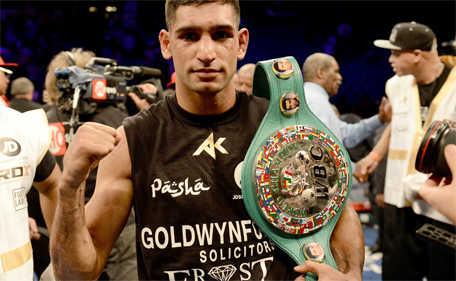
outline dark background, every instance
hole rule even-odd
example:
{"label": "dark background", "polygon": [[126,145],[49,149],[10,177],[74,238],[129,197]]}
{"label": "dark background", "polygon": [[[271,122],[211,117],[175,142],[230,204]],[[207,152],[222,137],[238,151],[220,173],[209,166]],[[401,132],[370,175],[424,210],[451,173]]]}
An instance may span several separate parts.
{"label": "dark background", "polygon": [[[244,64],[286,56],[294,56],[301,66],[306,57],[315,52],[323,52],[333,55],[338,60],[344,80],[338,95],[330,99],[342,113],[353,112],[368,118],[377,112],[379,103],[384,93],[384,83],[394,74],[388,62],[390,51],[375,47],[372,42],[377,39],[388,39],[391,29],[396,23],[414,21],[427,25],[436,33],[439,43],[455,39],[455,1],[249,1],[241,0],[241,27],[247,27],[250,32],[250,44],[245,59],[239,62],[238,68]],[[158,32],[165,27],[164,1],[42,1],[2,0],[0,4],[1,16],[0,54],[6,62],[16,62],[21,65],[12,78],[26,76],[35,83],[37,101],[40,102],[47,66],[54,55],[63,50],[79,47],[94,51],[98,57],[109,57],[117,60],[119,65],[136,65],[162,69],[162,85],[168,83],[173,70],[172,61],[167,61],[162,58],[159,47]],[[116,6],[117,12],[106,12],[106,6]],[[89,12],[89,6],[97,7],[97,12]]]}

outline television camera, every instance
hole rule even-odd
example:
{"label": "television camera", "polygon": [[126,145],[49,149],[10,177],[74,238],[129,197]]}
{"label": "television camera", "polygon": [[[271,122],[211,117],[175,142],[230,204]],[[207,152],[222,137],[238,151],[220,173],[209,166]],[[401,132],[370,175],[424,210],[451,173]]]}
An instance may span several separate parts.
{"label": "television camera", "polygon": [[[73,66],[53,70],[56,77],[56,85],[60,92],[56,105],[58,110],[72,115],[69,121],[71,133],[79,122],[79,115],[89,115],[95,113],[98,109],[108,105],[124,106],[129,92],[134,92],[140,99],[145,99],[152,104],[160,100],[162,97],[163,88],[160,79],[151,77],[158,77],[162,74],[160,70],[141,66],[118,66],[116,60],[107,58],[93,57],[89,61],[84,68]],[[127,86],[127,80],[132,80],[135,76],[142,77],[149,77],[149,79],[141,83],[150,83],[156,86],[157,90],[157,94],[149,93],[144,93],[137,85]]]}
{"label": "television camera", "polygon": [[121,104],[127,101],[128,93],[132,92],[142,99],[146,99],[151,104],[157,102],[162,94],[163,88],[161,84],[161,80],[156,78],[151,78],[143,82],[154,84],[158,90],[157,94],[145,93],[136,85],[131,86],[127,86],[127,80],[132,80],[135,76],[144,77],[156,77],[161,75],[161,70],[152,68],[133,66],[118,66],[116,60],[106,58],[94,57],[89,60],[84,69],[77,66],[70,66],[55,70],[56,80],[56,85],[60,92],[57,104],[58,108],[66,112],[74,109],[79,114],[93,114],[101,104]]}

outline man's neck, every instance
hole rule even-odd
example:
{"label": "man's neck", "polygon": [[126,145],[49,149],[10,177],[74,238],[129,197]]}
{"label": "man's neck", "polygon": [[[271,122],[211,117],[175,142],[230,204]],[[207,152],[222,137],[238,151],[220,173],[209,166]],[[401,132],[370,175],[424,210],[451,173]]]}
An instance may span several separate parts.
{"label": "man's neck", "polygon": [[437,79],[442,73],[444,68],[444,64],[440,61],[438,57],[437,57],[431,61],[423,63],[417,70],[414,74],[414,76],[416,80],[419,85],[427,85],[432,83],[437,80]]}
{"label": "man's neck", "polygon": [[26,99],[30,101],[33,99],[28,95],[16,95],[12,98],[17,99]]}
{"label": "man's neck", "polygon": [[215,115],[223,113],[227,111],[233,107],[236,101],[236,97],[234,85],[229,84],[224,90],[215,94],[205,93],[202,94],[194,92],[179,91],[179,88],[176,88],[176,96],[178,104],[185,110],[193,114],[200,115]]}

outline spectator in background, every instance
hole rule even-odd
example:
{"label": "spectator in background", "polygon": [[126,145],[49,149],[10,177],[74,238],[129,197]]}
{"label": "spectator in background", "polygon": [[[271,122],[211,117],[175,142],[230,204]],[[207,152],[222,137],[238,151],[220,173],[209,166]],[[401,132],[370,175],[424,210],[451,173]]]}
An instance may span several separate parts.
{"label": "spectator in background", "polygon": [[445,63],[451,66],[455,66],[456,64],[456,36],[455,38],[446,42],[441,43],[440,46],[439,51],[440,59]]}
{"label": "spectator in background", "polygon": [[176,72],[173,72],[173,74],[171,76],[170,82],[166,84],[167,88],[169,88],[173,90],[175,90],[176,76]]}
{"label": "spectator in background", "polygon": [[337,94],[343,78],[341,77],[339,66],[335,58],[327,54],[321,53],[314,53],[308,57],[303,64],[302,68],[304,79],[305,98],[310,109],[336,136],[344,145],[347,148],[352,148],[370,136],[384,123],[390,121],[392,113],[390,104],[386,104],[386,98],[382,99],[378,114],[354,124],[349,124],[339,119],[333,109],[329,101],[330,97]]}
{"label": "spectator in background", "polygon": [[447,42],[443,42],[441,45],[441,52],[439,52],[439,57],[441,61],[448,65],[452,67],[456,66],[456,38]]}
{"label": "spectator in background", "polygon": [[170,83],[169,81],[166,85],[167,89],[164,90],[163,95],[165,97],[174,93],[175,91],[175,90],[176,72],[172,72],[174,73],[171,75]]}
{"label": "spectator in background", "polygon": [[249,63],[244,65],[238,70],[237,75],[236,85],[235,86],[237,90],[245,91],[248,94],[252,94],[253,78],[255,67],[256,65],[252,63]]}
{"label": "spectator in background", "polygon": [[456,69],[442,62],[437,51],[437,39],[432,29],[425,25],[414,22],[405,22],[394,25],[389,40],[374,40],[374,46],[390,50],[389,60],[395,75],[387,81],[385,90],[393,107],[393,118],[370,155],[359,161],[362,172],[370,173],[377,167],[379,159],[383,159],[388,152],[384,197],[386,207],[384,215],[383,268],[382,276],[384,280],[420,280],[424,278],[428,280],[456,280],[455,265],[456,261],[454,253],[449,253],[440,250],[439,246],[419,240],[415,236],[416,230],[426,223],[430,224],[455,234],[455,227],[453,223],[424,200],[416,200],[411,196],[427,179],[426,174],[416,172],[414,163],[421,136],[434,120],[444,120],[454,125],[456,121]]}
{"label": "spectator in background", "polygon": [[10,107],[21,112],[30,111],[28,110],[38,109],[44,107],[38,103],[33,101],[34,90],[34,86],[32,82],[28,78],[24,77],[21,77],[14,80],[11,85],[11,95],[12,97],[10,103]]}
{"label": "spectator in background", "polygon": [[10,103],[8,99],[6,97],[7,90],[9,86],[11,74],[14,72],[11,70],[15,68],[19,65],[16,63],[5,63],[0,55],[0,70],[2,74],[1,76],[0,74],[0,97],[1,97],[0,101],[0,105],[9,107]]}

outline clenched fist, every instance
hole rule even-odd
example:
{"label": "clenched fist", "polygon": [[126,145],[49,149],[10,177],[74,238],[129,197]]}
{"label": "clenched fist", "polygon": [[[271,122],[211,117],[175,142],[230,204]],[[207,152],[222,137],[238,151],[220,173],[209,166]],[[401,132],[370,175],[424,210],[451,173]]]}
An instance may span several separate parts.
{"label": "clenched fist", "polygon": [[75,188],[79,187],[88,177],[90,171],[96,167],[101,159],[108,155],[114,148],[119,141],[119,136],[114,128],[97,123],[86,122],[83,126],[79,127],[65,154],[63,161],[63,170],[62,179],[64,179],[68,186]]}

